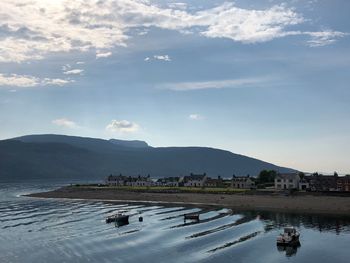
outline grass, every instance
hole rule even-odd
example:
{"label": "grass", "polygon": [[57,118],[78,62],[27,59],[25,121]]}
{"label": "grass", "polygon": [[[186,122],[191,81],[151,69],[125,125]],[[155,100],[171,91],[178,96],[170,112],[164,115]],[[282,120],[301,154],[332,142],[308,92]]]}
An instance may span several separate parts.
{"label": "grass", "polygon": [[128,191],[143,192],[172,192],[195,193],[224,193],[229,194],[240,193],[245,192],[250,190],[248,189],[239,189],[227,187],[203,187],[205,188],[197,187],[175,187],[157,186],[153,186],[149,187],[145,186],[134,186],[136,187],[128,186],[111,186],[99,185],[101,186],[93,185],[75,185],[72,187],[77,187],[87,189],[111,189]]}

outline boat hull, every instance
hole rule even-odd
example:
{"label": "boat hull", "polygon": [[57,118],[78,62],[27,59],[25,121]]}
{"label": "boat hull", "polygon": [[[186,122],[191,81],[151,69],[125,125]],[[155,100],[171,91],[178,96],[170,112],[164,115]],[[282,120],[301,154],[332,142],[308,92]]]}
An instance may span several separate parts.
{"label": "boat hull", "polygon": [[106,218],[106,223],[110,223],[114,222],[121,225],[124,225],[129,223],[129,215],[124,215],[120,216],[113,216]]}

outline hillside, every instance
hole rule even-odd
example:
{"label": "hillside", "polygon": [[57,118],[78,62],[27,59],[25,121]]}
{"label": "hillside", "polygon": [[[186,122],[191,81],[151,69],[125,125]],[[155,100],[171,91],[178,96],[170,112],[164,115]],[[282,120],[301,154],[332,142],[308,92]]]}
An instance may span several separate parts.
{"label": "hillside", "polygon": [[217,176],[230,177],[234,174],[239,175],[249,175],[256,176],[262,169],[273,169],[283,172],[292,172],[292,169],[281,167],[249,157],[218,149],[202,147],[150,147],[146,142],[136,141],[108,140],[60,135],[31,135],[0,141],[0,180],[37,179],[79,179],[94,180],[102,179],[112,173],[120,173],[128,175],[149,174],[153,177],[174,176],[185,175],[191,173],[201,173],[205,172],[210,176]]}

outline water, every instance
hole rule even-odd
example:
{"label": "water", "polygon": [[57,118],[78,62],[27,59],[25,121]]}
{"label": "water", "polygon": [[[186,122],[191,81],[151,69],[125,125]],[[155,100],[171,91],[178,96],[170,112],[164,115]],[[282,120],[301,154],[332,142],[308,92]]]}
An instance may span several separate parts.
{"label": "water", "polygon": [[[69,200],[48,200],[29,198],[18,196],[25,193],[51,190],[60,184],[2,184],[0,187],[0,262],[168,262],[309,262],[349,262],[350,254],[348,247],[350,239],[350,219],[342,218],[330,218],[318,216],[292,215],[277,213],[230,213],[228,209],[202,210],[198,208],[170,207],[152,205],[118,204]],[[300,247],[290,248],[278,248],[275,243],[275,239],[285,225],[297,226],[301,233]],[[130,224],[119,228],[112,224],[105,224],[105,217],[119,210],[128,210],[131,215]],[[199,211],[201,220],[199,223],[184,222],[182,215],[192,211]],[[139,223],[138,218],[141,213],[145,221]]]}

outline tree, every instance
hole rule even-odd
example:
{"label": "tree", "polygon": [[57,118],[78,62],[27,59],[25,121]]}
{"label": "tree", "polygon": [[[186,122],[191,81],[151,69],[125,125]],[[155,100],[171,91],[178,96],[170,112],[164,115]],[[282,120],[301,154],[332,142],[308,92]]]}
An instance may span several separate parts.
{"label": "tree", "polygon": [[305,177],[305,174],[303,172],[299,172],[298,174],[301,180]]}
{"label": "tree", "polygon": [[259,184],[270,183],[274,182],[275,176],[276,178],[277,172],[274,170],[262,170],[258,176],[258,182]]}

